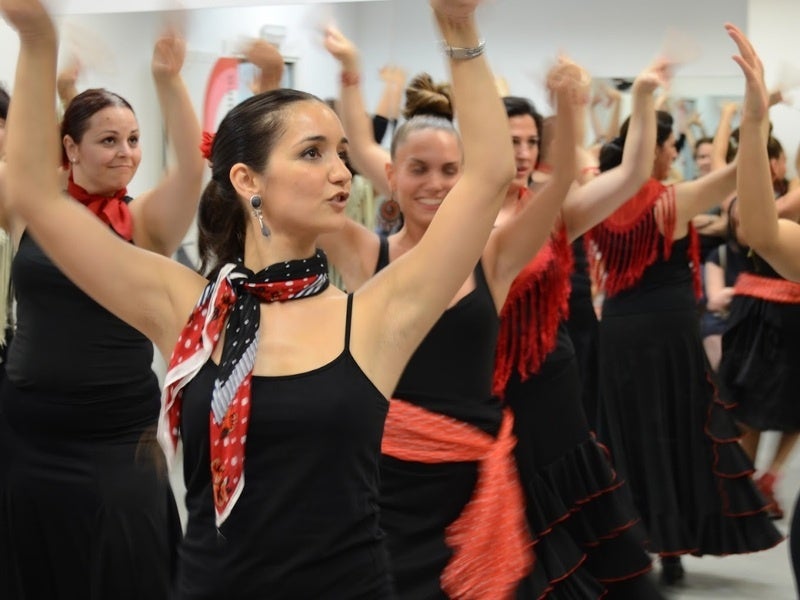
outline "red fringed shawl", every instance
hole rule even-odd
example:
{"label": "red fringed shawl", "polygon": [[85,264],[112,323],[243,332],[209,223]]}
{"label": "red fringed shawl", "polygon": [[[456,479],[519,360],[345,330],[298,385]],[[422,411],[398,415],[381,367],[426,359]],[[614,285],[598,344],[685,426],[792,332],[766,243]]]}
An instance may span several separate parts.
{"label": "red fringed shawl", "polygon": [[494,371],[493,393],[502,399],[509,379],[515,368],[523,381],[539,370],[546,357],[556,347],[559,322],[568,317],[571,287],[570,276],[573,267],[574,257],[567,236],[565,227],[561,226],[552,234],[550,239],[514,280],[500,314],[500,325]]}
{"label": "red fringed shawl", "polygon": [[[674,186],[666,186],[651,178],[637,193],[604,221],[588,232],[584,237],[592,280],[610,297],[637,284],[646,269],[658,260],[660,243],[664,261],[670,258],[673,242],[676,218]],[[698,234],[690,222],[689,227],[689,247],[688,256],[693,276],[694,291],[697,298],[701,298],[702,290],[699,267],[700,263],[700,248]]]}

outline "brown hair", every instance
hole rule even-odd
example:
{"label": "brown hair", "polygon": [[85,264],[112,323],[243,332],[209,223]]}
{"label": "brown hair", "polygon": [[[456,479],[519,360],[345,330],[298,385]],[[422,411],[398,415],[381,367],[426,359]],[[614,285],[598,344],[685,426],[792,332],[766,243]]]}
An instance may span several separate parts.
{"label": "brown hair", "polygon": [[411,133],[418,130],[433,129],[451,132],[458,138],[460,144],[460,138],[452,122],[454,114],[449,84],[436,84],[428,73],[420,73],[412,79],[406,89],[406,100],[403,115],[406,120],[395,132],[392,138],[390,150],[393,159],[398,147],[403,144]]}
{"label": "brown hair", "polygon": [[[119,95],[102,88],[91,88],[77,95],[71,100],[64,113],[60,129],[61,139],[69,135],[76,144],[80,143],[89,126],[89,121],[94,114],[108,107],[123,107],[128,109],[133,113],[133,109],[129,102]],[[62,162],[65,166],[69,163],[66,151],[62,143]]]}

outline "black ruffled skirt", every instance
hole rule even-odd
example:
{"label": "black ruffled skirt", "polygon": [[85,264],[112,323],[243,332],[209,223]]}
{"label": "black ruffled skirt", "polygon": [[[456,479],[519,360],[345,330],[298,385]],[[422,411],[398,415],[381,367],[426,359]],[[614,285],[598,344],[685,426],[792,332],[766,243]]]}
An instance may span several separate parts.
{"label": "black ruffled skirt", "polygon": [[704,554],[720,555],[746,553],[768,549],[784,539],[768,517],[766,502],[754,486],[751,478],[753,467],[738,443],[740,435],[730,412],[731,407],[720,400],[708,376],[696,312],[687,310],[605,317],[600,324],[600,354],[601,408],[600,437],[609,447],[619,473],[629,482],[634,502],[648,531],[648,550],[665,555]]}
{"label": "black ruffled skirt", "polygon": [[745,296],[734,296],[727,328],[723,336],[723,352],[719,372],[720,394],[732,407],[734,418],[755,429],[795,432],[800,429],[800,305],[779,303]]}
{"label": "black ruffled skirt", "polygon": [[519,599],[583,600],[595,598],[633,598],[645,600],[662,597],[647,574],[651,568],[651,561],[644,549],[640,520],[624,493],[625,482],[617,477],[605,449],[596,440],[590,430],[583,410],[577,362],[573,356],[559,360],[546,360],[540,373],[521,383],[516,375],[507,385],[506,400],[514,412],[517,443],[515,454],[527,504],[526,511],[535,546],[536,562],[531,573],[518,590]]}

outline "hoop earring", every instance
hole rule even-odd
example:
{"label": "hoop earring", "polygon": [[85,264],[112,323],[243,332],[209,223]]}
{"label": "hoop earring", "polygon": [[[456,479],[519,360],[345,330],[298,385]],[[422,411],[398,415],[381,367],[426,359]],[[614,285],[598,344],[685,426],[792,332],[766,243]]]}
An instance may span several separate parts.
{"label": "hoop earring", "polygon": [[261,209],[262,203],[262,199],[260,195],[253,195],[250,199],[250,203],[253,210],[253,214],[259,221],[261,229],[261,232],[264,237],[268,237],[271,235],[271,231],[269,229],[264,223]]}

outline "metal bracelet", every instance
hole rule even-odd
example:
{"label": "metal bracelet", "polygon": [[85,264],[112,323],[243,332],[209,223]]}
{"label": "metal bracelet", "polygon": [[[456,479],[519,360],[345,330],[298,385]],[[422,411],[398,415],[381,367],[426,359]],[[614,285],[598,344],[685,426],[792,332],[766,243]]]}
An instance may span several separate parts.
{"label": "metal bracelet", "polygon": [[477,46],[467,48],[450,46],[446,41],[442,41],[442,49],[445,54],[454,60],[469,60],[478,57],[484,53],[486,43],[485,40],[480,40]]}

